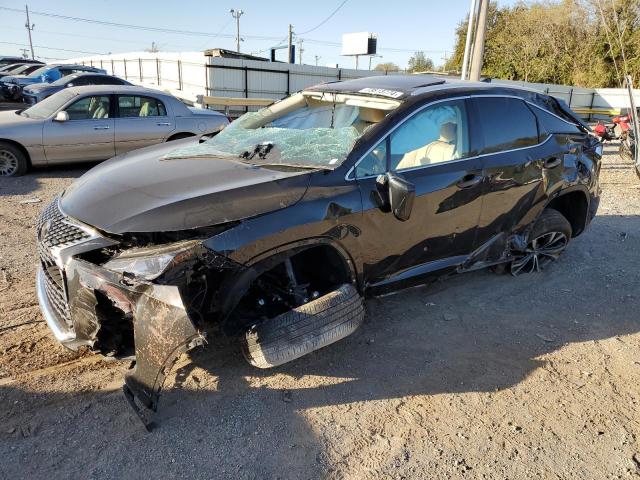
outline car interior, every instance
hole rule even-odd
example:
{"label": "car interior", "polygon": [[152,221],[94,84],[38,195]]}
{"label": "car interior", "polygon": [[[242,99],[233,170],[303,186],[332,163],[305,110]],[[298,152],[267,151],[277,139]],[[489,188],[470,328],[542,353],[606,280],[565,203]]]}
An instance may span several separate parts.
{"label": "car interior", "polygon": [[154,98],[141,96],[118,96],[119,113],[120,118],[141,117],[162,116],[166,116],[166,110],[163,104]]}

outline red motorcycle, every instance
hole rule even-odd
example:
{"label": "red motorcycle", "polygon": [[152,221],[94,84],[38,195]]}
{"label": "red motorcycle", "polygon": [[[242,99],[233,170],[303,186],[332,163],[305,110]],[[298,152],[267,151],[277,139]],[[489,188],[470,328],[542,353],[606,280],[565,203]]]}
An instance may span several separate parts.
{"label": "red motorcycle", "polygon": [[602,122],[598,122],[593,131],[604,141],[616,140],[620,139],[631,130],[631,114],[612,117],[612,125],[606,125]]}

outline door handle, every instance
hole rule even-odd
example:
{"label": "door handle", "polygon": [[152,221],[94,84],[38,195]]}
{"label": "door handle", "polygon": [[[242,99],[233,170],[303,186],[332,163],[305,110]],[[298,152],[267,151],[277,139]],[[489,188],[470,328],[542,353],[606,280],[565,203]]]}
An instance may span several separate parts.
{"label": "door handle", "polygon": [[458,188],[463,189],[470,188],[477,185],[484,180],[484,176],[477,174],[466,174],[457,184]]}
{"label": "door handle", "polygon": [[107,130],[111,128],[108,126],[94,126],[94,130]]}
{"label": "door handle", "polygon": [[543,168],[548,169],[554,168],[560,165],[562,161],[563,160],[559,157],[550,157],[552,158],[545,159],[543,163]]}
{"label": "door handle", "polygon": [[170,122],[158,122],[157,125],[160,126],[169,126],[171,125]]}

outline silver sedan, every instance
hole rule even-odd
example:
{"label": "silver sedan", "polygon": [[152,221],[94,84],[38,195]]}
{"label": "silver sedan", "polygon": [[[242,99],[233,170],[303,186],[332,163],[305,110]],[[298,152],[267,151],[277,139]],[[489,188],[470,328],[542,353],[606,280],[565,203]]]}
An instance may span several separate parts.
{"label": "silver sedan", "polygon": [[133,86],[105,85],[67,88],[25,110],[0,112],[0,176],[15,176],[24,174],[32,166],[40,166],[87,161],[101,161],[128,151],[163,142],[191,136],[217,133],[229,123],[227,117],[217,112],[188,107],[176,98],[160,91]]}

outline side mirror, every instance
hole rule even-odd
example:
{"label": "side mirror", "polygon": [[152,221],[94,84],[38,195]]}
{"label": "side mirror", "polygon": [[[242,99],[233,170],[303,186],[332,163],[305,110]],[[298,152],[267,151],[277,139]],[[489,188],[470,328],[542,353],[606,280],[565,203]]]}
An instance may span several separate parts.
{"label": "side mirror", "polygon": [[405,221],[409,219],[411,214],[415,197],[415,186],[400,176],[393,173],[387,173],[386,176],[389,195],[389,200],[391,211],[398,220]]}
{"label": "side mirror", "polygon": [[69,120],[69,114],[65,111],[59,111],[54,118],[54,121],[61,122],[65,122]]}

